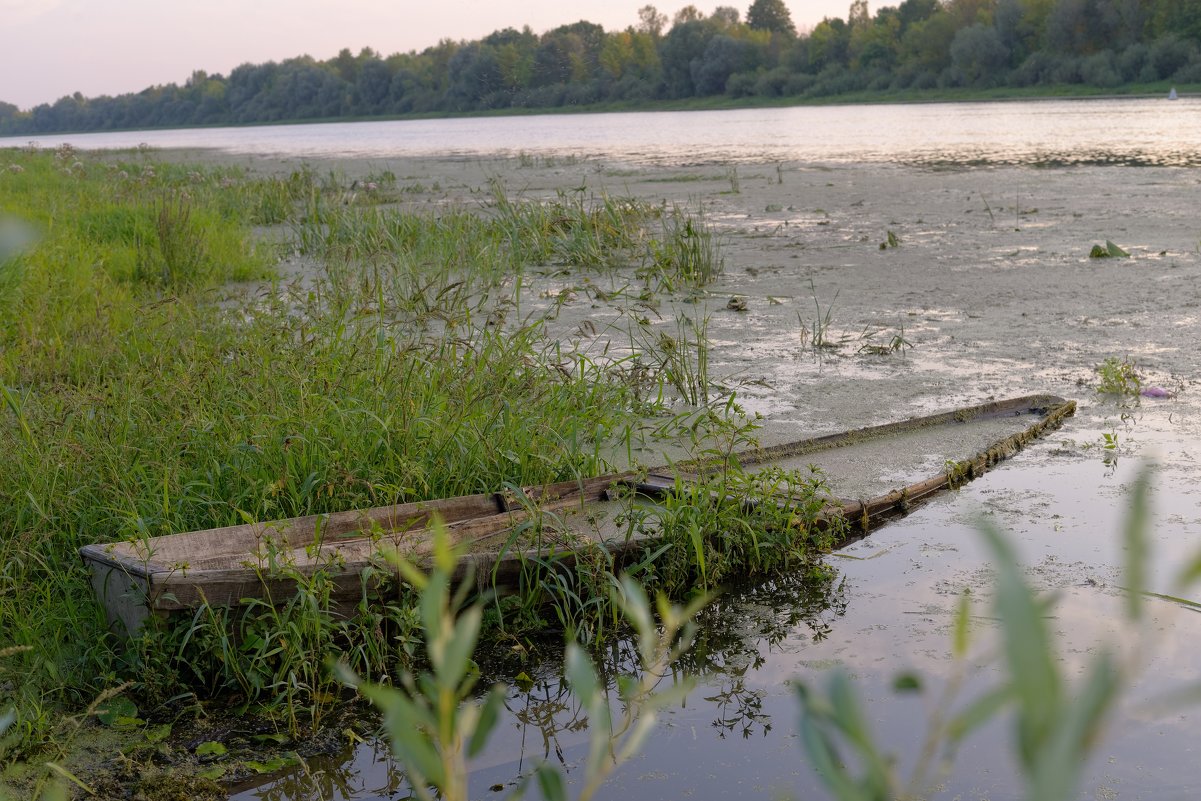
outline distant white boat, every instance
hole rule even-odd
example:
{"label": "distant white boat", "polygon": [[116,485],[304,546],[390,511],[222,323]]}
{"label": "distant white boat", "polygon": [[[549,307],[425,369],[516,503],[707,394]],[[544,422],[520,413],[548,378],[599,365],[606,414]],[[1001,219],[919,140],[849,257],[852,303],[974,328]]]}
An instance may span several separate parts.
{"label": "distant white boat", "polygon": [[1168,97],[1169,100],[1177,100],[1178,96],[1176,88],[1172,87],[1170,90]]}

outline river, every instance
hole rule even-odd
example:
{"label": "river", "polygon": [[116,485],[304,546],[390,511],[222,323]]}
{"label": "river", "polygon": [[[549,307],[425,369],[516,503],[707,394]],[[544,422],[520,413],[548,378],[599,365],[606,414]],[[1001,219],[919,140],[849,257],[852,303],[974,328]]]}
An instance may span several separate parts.
{"label": "river", "polygon": [[25,145],[29,140],[46,147],[69,141],[80,148],[211,148],[235,154],[297,158],[471,157],[526,154],[604,158],[609,160],[651,165],[794,161],[825,163],[889,162],[907,164],[1118,164],[1186,166],[1201,165],[1201,99],[1183,98],[1172,102],[1165,99],[1052,100],[976,103],[825,106],[709,111],[609,113],[335,123],[55,135],[0,140],[0,147]]}

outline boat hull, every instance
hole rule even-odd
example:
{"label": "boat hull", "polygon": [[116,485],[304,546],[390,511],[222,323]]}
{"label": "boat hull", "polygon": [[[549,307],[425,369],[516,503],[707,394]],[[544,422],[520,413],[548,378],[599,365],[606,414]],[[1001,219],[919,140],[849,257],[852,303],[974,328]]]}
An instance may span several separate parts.
{"label": "boat hull", "polygon": [[[652,500],[720,468],[715,462],[690,462],[641,473],[630,472],[515,490],[189,532],[129,542],[84,546],[80,554],[90,569],[93,586],[115,631],[136,634],[150,617],[208,605],[222,607],[258,602],[283,603],[295,594],[299,583],[321,580],[334,603],[353,607],[381,586],[395,586],[400,578],[386,552],[392,551],[420,565],[431,558],[433,521],[440,519],[451,541],[466,554],[460,565],[483,585],[496,586],[512,582],[530,557],[574,558],[574,549],[601,545],[619,562],[645,551],[648,537],[632,531],[592,526],[595,534],[541,537],[547,519],[589,521],[595,510],[630,497]],[[940,469],[863,498],[839,497],[824,509],[822,519],[844,518],[849,524],[844,546],[939,493],[971,480],[1061,424],[1075,409],[1075,403],[1055,396],[1037,395],[981,404],[932,415],[740,452],[734,457],[749,472],[778,464],[798,464],[872,443],[890,443],[918,433],[993,419],[1020,418],[1017,428],[956,459],[941,462]]]}

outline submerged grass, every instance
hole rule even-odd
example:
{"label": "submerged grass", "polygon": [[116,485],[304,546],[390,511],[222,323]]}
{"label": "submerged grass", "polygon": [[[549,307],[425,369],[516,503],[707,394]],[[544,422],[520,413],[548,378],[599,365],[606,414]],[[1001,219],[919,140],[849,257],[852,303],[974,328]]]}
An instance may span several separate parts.
{"label": "submerged grass", "polygon": [[[674,210],[658,232],[660,210],[632,201],[570,193],[546,202],[511,200],[495,183],[490,208],[417,215],[382,202],[389,186],[349,190],[306,169],[282,177],[84,156],[64,148],[57,152],[5,151],[0,179],[0,215],[19,216],[42,233],[35,247],[0,264],[0,512],[0,706],[9,756],[27,754],[54,736],[59,719],[126,685],[150,712],[167,699],[221,697],[244,709],[268,710],[292,729],[316,724],[335,694],[323,655],[341,652],[358,674],[385,681],[414,651],[418,634],[411,597],[381,576],[365,576],[363,602],[352,610],[332,608],[325,579],[296,576],[296,594],[239,610],[203,609],[193,618],[161,624],[132,646],[111,635],[76,552],[86,544],[469,493],[596,475],[609,467],[602,455],[643,429],[660,438],[731,430],[732,406],[711,409],[702,323],[681,323],[680,336],[644,358],[632,381],[629,361],[588,358],[551,337],[545,319],[520,315],[523,270],[533,264],[636,272],[650,253],[682,253],[658,266],[680,287],[712,279],[721,262],[704,222]],[[598,559],[565,573],[534,569],[539,598],[554,598],[564,628],[584,631],[616,616],[609,599],[614,566]],[[276,248],[258,244],[251,226],[277,225],[291,236],[289,245],[321,263],[318,274],[292,286],[272,279]],[[705,563],[643,560],[642,574],[677,593],[719,579],[718,558],[697,550]],[[765,552],[783,547],[758,538],[766,520],[742,532],[751,569],[769,569]],[[682,506],[661,517],[692,536],[698,522]],[[263,278],[258,291],[214,293],[223,283]],[[711,520],[701,535],[705,548],[724,548]],[[734,525],[736,507],[718,504],[715,522]]]}

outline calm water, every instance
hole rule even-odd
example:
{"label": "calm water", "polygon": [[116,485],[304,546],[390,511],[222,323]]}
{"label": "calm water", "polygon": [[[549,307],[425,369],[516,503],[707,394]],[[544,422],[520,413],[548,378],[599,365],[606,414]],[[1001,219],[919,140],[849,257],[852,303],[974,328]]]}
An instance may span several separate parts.
{"label": "calm water", "polygon": [[[214,148],[231,153],[293,157],[388,157],[417,156],[466,157],[520,154],[598,156],[611,160],[653,164],[759,161],[942,163],[1068,164],[1098,163],[1194,166],[1201,164],[1201,98],[1170,101],[1163,99],[1125,99],[815,107],[682,112],[651,112],[290,125],[260,127],[54,135],[32,139],[47,147],[68,141],[82,148],[132,148],[143,142],[157,148]],[[0,147],[25,145],[29,138],[0,139]]]}

